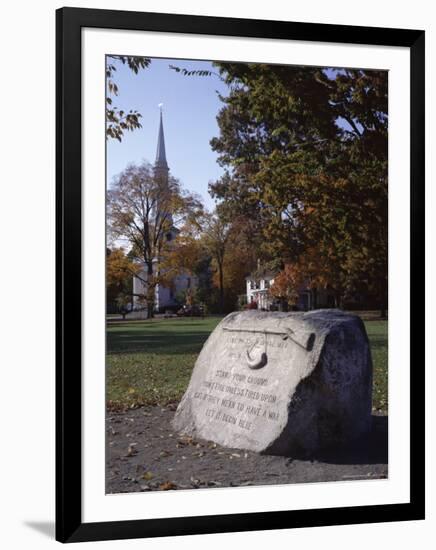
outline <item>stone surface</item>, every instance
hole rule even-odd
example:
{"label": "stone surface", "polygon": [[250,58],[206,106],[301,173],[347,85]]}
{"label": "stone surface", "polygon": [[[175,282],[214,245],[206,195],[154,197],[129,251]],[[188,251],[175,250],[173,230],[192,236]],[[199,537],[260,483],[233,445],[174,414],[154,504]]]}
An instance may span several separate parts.
{"label": "stone surface", "polygon": [[347,444],[369,432],[371,423],[372,364],[368,340],[363,323],[359,317],[336,310],[319,310],[303,313],[288,313],[249,311],[232,313],[222,320],[207,340],[198,358],[187,390],[177,409],[173,422],[174,427],[179,432],[213,441],[224,446],[274,454],[294,456],[326,448]]}

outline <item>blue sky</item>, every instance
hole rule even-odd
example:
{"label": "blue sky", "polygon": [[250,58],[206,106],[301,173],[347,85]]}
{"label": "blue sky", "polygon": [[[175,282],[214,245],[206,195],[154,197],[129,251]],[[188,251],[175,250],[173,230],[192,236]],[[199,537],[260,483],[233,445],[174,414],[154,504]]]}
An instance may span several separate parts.
{"label": "blue sky", "polygon": [[119,174],[130,162],[139,163],[144,159],[154,164],[156,151],[159,117],[159,103],[163,103],[164,128],[167,159],[172,175],[180,180],[184,187],[201,195],[205,205],[211,210],[215,204],[208,193],[208,183],[219,178],[223,171],[216,162],[217,155],[211,150],[209,142],[211,138],[218,135],[216,116],[222,104],[217,95],[216,90],[225,95],[227,91],[226,85],[216,77],[186,77],[168,68],[171,64],[191,69],[213,69],[209,62],[154,59],[148,69],[142,70],[136,75],[127,67],[118,62],[114,79],[119,89],[119,95],[113,98],[113,104],[124,110],[137,109],[142,115],[141,123],[143,127],[132,132],[126,132],[121,143],[113,139],[107,141],[107,176],[109,185],[115,175]]}
{"label": "blue sky", "polygon": [[[149,67],[135,75],[129,68],[118,61],[112,62],[118,67],[113,77],[119,89],[119,95],[113,98],[113,105],[124,110],[138,110],[142,115],[142,128],[125,133],[121,143],[111,138],[107,143],[107,173],[108,183],[130,163],[139,163],[144,160],[154,163],[156,152],[159,118],[159,104],[163,102],[164,127],[167,159],[172,175],[181,181],[183,187],[201,196],[206,207],[211,211],[214,207],[214,202],[208,192],[208,182],[217,180],[224,171],[216,162],[217,156],[210,148],[210,138],[220,135],[215,117],[223,104],[218,97],[217,91],[223,95],[227,95],[228,87],[215,75],[207,77],[185,76],[169,68],[171,64],[191,70],[215,70],[210,62],[153,58]],[[337,71],[328,69],[327,73],[332,79]],[[348,124],[343,121],[337,120],[340,126],[347,128]]]}

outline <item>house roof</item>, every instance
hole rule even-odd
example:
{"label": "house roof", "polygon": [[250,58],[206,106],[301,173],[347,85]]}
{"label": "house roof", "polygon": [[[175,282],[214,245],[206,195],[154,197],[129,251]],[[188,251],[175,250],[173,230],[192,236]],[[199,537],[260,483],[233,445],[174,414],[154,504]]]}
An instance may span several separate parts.
{"label": "house roof", "polygon": [[266,280],[270,280],[276,277],[277,273],[271,270],[263,268],[258,268],[245,278],[247,279],[245,280],[258,280],[262,279]]}

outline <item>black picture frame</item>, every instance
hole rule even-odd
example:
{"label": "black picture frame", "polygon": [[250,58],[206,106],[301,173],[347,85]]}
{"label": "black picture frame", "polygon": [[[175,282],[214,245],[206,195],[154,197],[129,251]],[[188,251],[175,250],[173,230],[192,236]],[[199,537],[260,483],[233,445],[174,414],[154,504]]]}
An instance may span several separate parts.
{"label": "black picture frame", "polygon": [[[384,522],[425,519],[424,443],[424,205],[424,31],[414,30],[271,21],[71,8],[61,8],[56,12],[56,58],[57,146],[56,150],[57,206],[57,310],[56,453],[56,539],[62,542],[88,541],[274,529],[300,527]],[[411,282],[410,385],[411,425],[410,468],[410,503],[222,515],[82,523],[81,371],[82,337],[81,331],[82,305],[81,274],[82,270],[81,187],[81,52],[82,46],[81,31],[84,27],[214,35],[405,47],[410,49],[411,72],[410,87],[411,126],[410,145]]]}

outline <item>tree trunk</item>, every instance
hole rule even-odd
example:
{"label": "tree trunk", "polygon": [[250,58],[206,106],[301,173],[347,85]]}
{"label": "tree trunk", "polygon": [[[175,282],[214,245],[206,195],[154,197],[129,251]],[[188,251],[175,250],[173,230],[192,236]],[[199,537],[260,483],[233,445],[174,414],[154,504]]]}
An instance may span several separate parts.
{"label": "tree trunk", "polygon": [[311,289],[312,298],[311,302],[311,309],[313,310],[317,309],[317,289],[316,287]]}
{"label": "tree trunk", "polygon": [[153,262],[147,262],[147,286],[146,295],[147,315],[147,319],[150,319],[154,317],[154,305],[155,301],[154,290],[154,286],[150,282],[153,277]]}
{"label": "tree trunk", "polygon": [[224,308],[224,289],[223,272],[223,268],[222,264],[218,264],[219,276],[219,312],[223,314]]}

